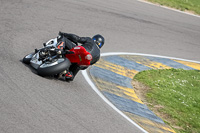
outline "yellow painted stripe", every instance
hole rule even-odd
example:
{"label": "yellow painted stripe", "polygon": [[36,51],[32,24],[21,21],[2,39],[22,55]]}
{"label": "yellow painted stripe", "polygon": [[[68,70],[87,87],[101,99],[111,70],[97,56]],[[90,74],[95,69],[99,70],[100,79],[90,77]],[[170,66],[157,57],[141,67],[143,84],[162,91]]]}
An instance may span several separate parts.
{"label": "yellow painted stripe", "polygon": [[92,79],[96,82],[96,86],[102,91],[105,91],[116,95],[124,98],[132,100],[139,103],[143,104],[143,102],[139,99],[135,93],[135,91],[133,89],[125,87],[119,86],[115,85],[117,84],[112,83],[99,79]]}
{"label": "yellow painted stripe", "polygon": [[102,59],[101,59],[94,65],[101,68],[106,69],[108,70],[124,76],[128,77],[132,79],[132,78],[139,72],[135,70],[131,70],[122,66],[111,63]]}
{"label": "yellow painted stripe", "polygon": [[121,55],[121,57],[122,57],[135,62],[139,64],[141,64],[145,66],[149,67],[153,69],[170,69],[172,68],[168,66],[158,62],[152,61],[151,60],[146,58],[143,56],[133,56]]}
{"label": "yellow painted stripe", "polygon": [[135,115],[131,113],[127,112],[122,112],[125,114],[139,125],[149,132],[158,132],[163,133],[163,130],[166,130],[164,131],[175,133],[175,131],[168,126],[167,125],[155,122],[143,117],[141,117],[137,115]]}
{"label": "yellow painted stripe", "polygon": [[120,89],[121,89],[123,93],[132,98],[130,99],[132,100],[139,103],[144,104],[137,96],[134,90],[130,88],[119,86],[116,87]]}
{"label": "yellow painted stripe", "polygon": [[195,69],[200,70],[200,64],[199,63],[195,63],[191,62],[178,60],[173,60],[177,62],[185,65],[191,67]]}

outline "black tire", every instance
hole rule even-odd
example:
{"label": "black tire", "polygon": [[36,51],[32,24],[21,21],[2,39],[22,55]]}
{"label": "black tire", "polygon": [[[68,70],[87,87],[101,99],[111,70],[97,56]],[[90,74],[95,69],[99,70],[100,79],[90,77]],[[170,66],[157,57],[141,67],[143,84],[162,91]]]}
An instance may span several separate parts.
{"label": "black tire", "polygon": [[34,54],[35,53],[33,53],[26,55],[23,59],[23,63],[28,64],[30,64],[30,60],[31,60]]}
{"label": "black tire", "polygon": [[[55,61],[59,63],[54,65],[53,65],[55,62],[51,63],[48,64],[47,62],[45,65],[45,63],[40,66],[39,67],[37,70],[38,74],[42,76],[50,76],[63,72],[64,70],[68,70],[71,64],[71,62],[67,59],[63,59],[62,57],[63,61],[59,61],[60,60],[62,59],[58,59],[58,61],[57,61]],[[49,65],[51,66],[48,66]]]}

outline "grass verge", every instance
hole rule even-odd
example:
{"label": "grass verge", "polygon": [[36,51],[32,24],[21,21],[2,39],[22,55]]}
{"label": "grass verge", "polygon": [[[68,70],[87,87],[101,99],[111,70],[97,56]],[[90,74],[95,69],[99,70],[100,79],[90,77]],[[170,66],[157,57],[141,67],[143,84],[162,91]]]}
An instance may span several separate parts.
{"label": "grass verge", "polygon": [[146,0],[153,3],[160,3],[158,4],[162,5],[178,9],[182,11],[187,11],[200,15],[200,0]]}
{"label": "grass verge", "polygon": [[149,107],[154,111],[154,107],[160,107],[157,110],[159,114],[155,113],[160,117],[168,124],[177,132],[183,133],[187,132],[188,133],[196,133],[200,131],[200,71],[194,70],[172,69],[168,69],[164,70],[149,70],[141,72],[133,78],[149,87],[150,89],[144,94],[148,103]]}

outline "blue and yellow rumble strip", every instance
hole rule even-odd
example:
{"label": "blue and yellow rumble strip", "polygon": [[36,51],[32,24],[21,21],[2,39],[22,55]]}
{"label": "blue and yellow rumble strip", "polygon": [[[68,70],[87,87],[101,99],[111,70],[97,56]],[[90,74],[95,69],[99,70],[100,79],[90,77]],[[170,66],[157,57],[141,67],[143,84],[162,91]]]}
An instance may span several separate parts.
{"label": "blue and yellow rumble strip", "polygon": [[133,55],[114,55],[110,56],[103,56],[89,71],[91,78],[96,86],[107,99],[131,119],[139,125],[144,129],[149,132],[157,133],[171,133],[176,132],[165,124],[162,119],[157,116],[150,110],[148,108],[137,96],[132,85],[132,79],[138,72],[151,69],[160,69],[181,68],[187,70],[195,69],[200,70],[200,64],[198,63],[191,62],[180,60],[171,59],[158,57],[149,56]]}

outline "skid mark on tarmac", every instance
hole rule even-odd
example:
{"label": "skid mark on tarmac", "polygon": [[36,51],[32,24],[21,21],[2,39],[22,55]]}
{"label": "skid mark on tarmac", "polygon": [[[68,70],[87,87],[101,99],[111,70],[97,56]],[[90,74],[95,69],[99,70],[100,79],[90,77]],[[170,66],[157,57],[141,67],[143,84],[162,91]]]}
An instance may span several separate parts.
{"label": "skid mark on tarmac", "polygon": [[128,54],[124,53],[118,55],[116,54],[112,55],[108,54],[101,57],[100,61],[90,68],[89,73],[93,83],[108,101],[112,103],[115,107],[128,117],[131,120],[144,129],[144,132],[148,132],[171,133],[175,131],[165,124],[162,119],[157,116],[150,110],[148,108],[137,96],[131,83],[133,78],[138,72],[151,69],[160,69],[181,68],[187,70],[193,70],[195,69],[200,70],[200,63],[198,62],[185,60],[181,59],[157,56],[150,55],[136,54]]}

